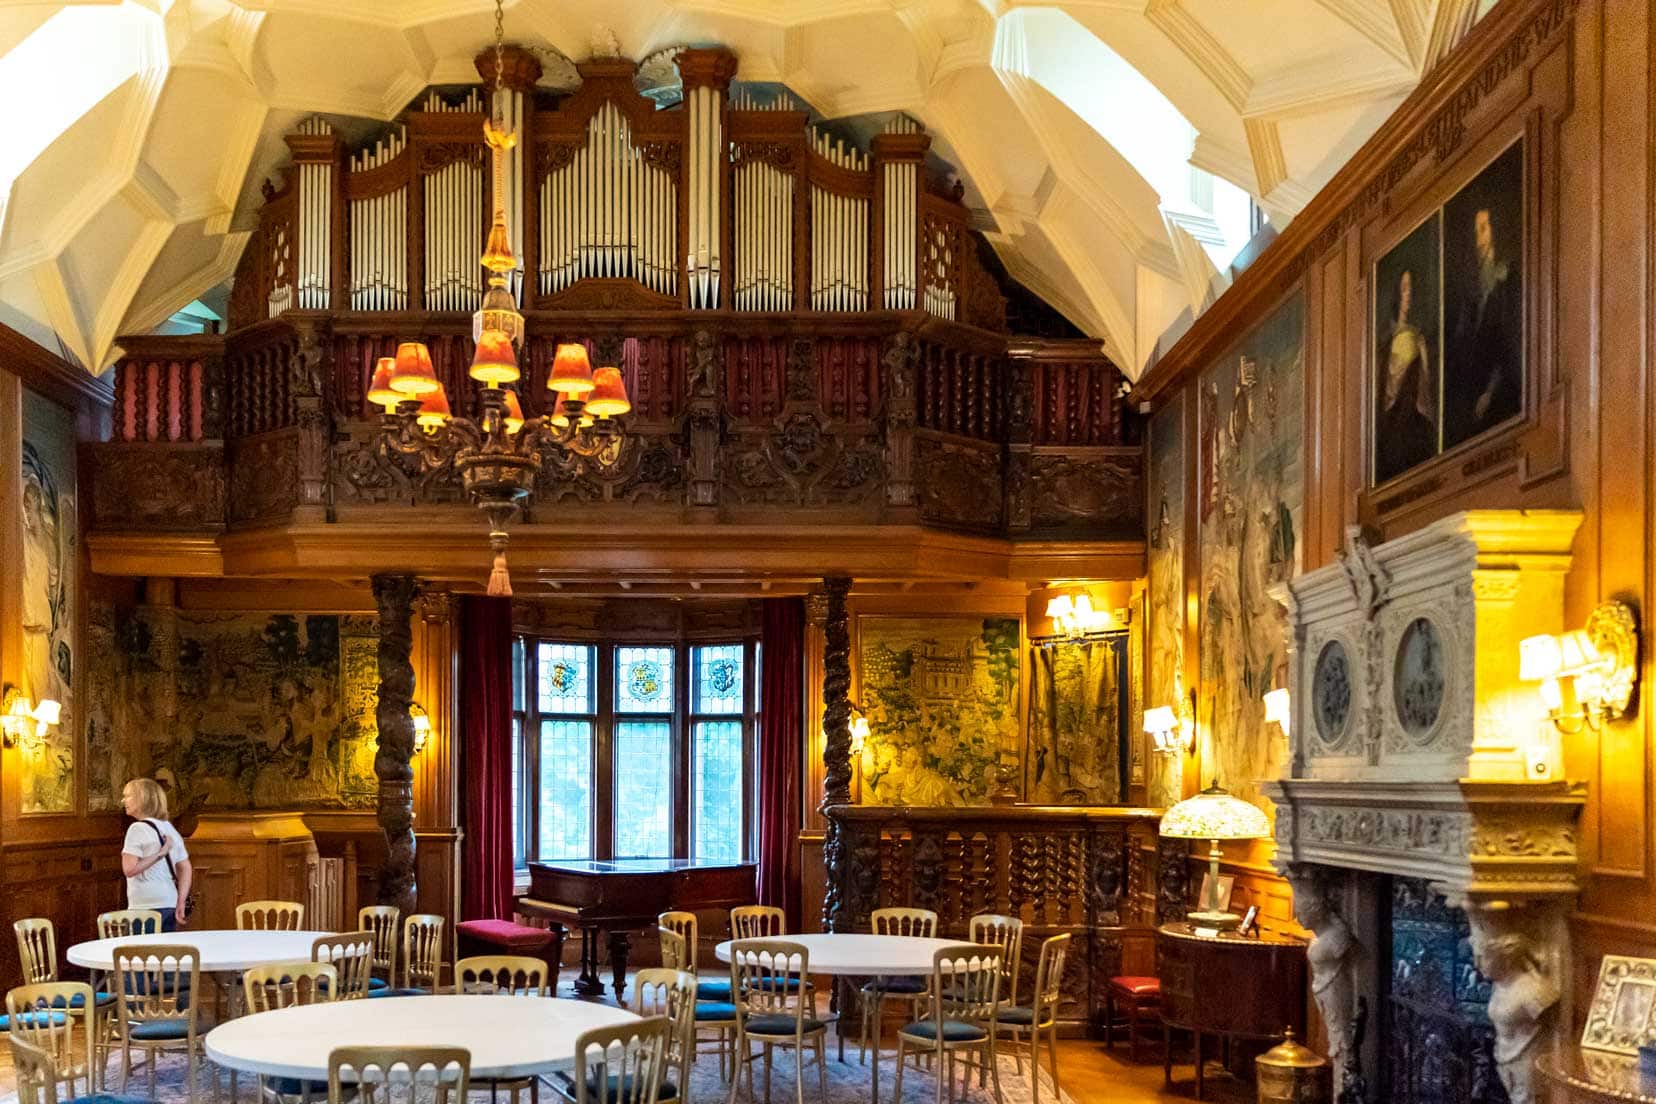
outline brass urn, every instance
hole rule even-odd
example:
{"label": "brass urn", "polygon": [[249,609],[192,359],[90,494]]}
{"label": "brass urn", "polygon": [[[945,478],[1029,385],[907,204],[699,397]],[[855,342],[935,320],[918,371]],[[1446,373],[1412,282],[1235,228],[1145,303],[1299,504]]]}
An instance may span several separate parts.
{"label": "brass urn", "polygon": [[1256,1058],[1256,1076],[1259,1104],[1328,1104],[1330,1097],[1329,1065],[1326,1060],[1296,1041],[1291,1027],[1286,1030],[1282,1043]]}

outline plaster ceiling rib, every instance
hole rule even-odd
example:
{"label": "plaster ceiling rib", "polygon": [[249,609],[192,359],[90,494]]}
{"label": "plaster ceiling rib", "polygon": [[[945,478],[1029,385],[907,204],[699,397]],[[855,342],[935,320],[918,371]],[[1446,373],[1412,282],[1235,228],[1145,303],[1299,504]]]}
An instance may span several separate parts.
{"label": "plaster ceiling rib", "polygon": [[133,301],[119,328],[119,333],[140,333],[158,326],[198,297],[203,289],[214,287],[233,276],[250,231],[222,233],[218,254],[206,264],[184,275],[171,286],[143,302]]}
{"label": "plaster ceiling rib", "polygon": [[1411,0],[1393,0],[1389,8],[1378,4],[1373,0],[1315,0],[1320,5],[1357,31],[1369,42],[1383,51],[1400,65],[1412,71],[1417,69],[1416,55],[1410,48],[1397,11],[1398,6],[1408,4]]}

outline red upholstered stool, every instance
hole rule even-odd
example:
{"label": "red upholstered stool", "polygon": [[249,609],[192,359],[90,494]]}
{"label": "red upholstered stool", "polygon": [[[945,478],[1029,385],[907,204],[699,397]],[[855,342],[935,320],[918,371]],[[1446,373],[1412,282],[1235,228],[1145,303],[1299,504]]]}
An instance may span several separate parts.
{"label": "red upholstered stool", "polygon": [[544,928],[521,924],[508,920],[487,919],[461,922],[457,926],[458,952],[461,957],[490,954],[513,954],[540,958],[546,963],[548,991],[555,993],[565,933],[563,926],[554,924]]}
{"label": "red upholstered stool", "polygon": [[1125,975],[1110,978],[1106,989],[1105,1034],[1106,1047],[1113,1047],[1113,1036],[1118,1004],[1125,1013],[1129,1035],[1131,1060],[1136,1063],[1139,1059],[1140,1032],[1139,1028],[1141,1015],[1153,1015],[1156,1021],[1160,1020],[1161,984],[1159,977]]}

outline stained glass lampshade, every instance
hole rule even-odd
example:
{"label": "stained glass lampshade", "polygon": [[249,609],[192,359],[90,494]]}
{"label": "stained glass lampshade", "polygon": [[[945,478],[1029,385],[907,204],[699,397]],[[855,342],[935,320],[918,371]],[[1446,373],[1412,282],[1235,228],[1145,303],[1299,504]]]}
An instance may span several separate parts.
{"label": "stained glass lampshade", "polygon": [[1223,930],[1235,927],[1240,919],[1234,914],[1221,910],[1218,903],[1220,850],[1219,841],[1261,838],[1270,835],[1270,824],[1263,811],[1214,785],[1194,796],[1172,806],[1162,817],[1160,835],[1173,838],[1210,840],[1208,894],[1201,911],[1190,914],[1189,921],[1200,926]]}

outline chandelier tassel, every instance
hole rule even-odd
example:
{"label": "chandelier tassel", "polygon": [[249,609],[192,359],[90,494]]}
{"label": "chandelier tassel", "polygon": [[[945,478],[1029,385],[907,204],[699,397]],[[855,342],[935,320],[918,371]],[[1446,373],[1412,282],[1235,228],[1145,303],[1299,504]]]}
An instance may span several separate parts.
{"label": "chandelier tassel", "polygon": [[518,511],[515,504],[504,504],[492,503],[484,506],[490,525],[489,542],[494,555],[486,593],[490,596],[511,597],[512,590],[506,553],[509,537],[506,525]]}

